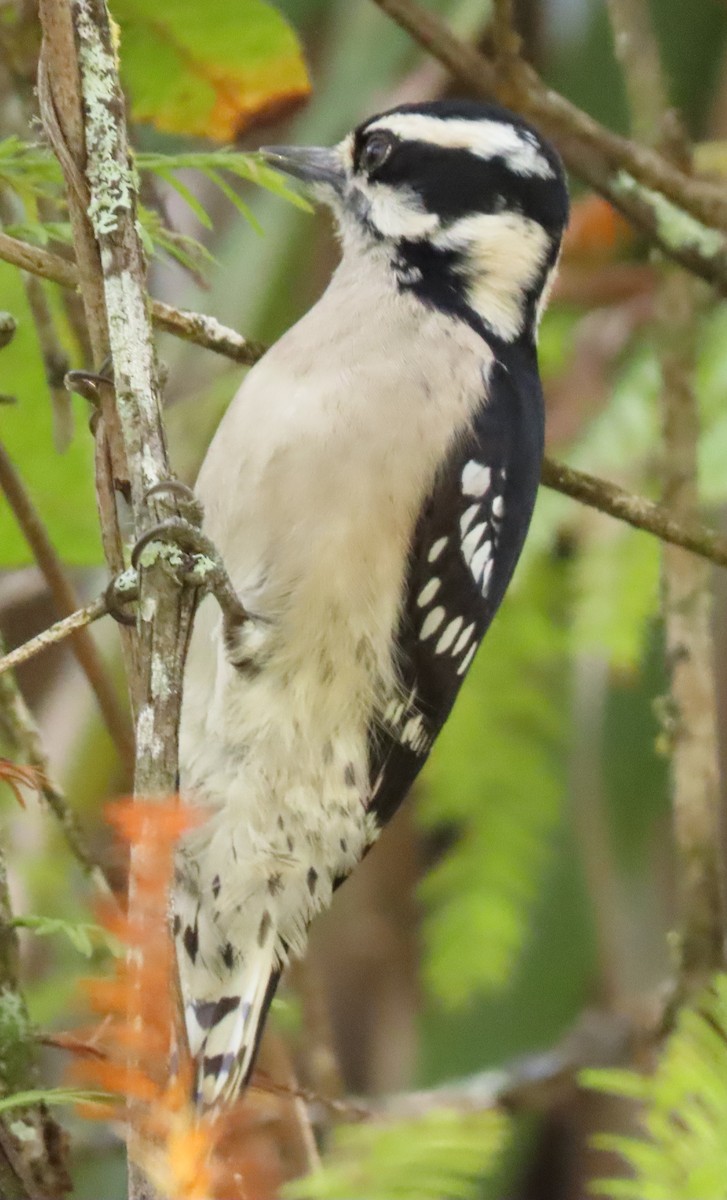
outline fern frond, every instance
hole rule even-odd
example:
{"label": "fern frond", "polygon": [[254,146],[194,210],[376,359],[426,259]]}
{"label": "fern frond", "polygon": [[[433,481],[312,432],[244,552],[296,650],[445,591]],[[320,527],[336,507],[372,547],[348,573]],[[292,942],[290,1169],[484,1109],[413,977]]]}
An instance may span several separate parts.
{"label": "fern frond", "polygon": [[506,1118],[497,1112],[461,1114],[448,1110],[437,1110],[419,1119],[382,1124],[345,1125],[334,1132],[332,1148],[320,1168],[307,1177],[286,1185],[282,1193],[286,1200],[450,1200],[468,1200],[479,1195],[478,1181],[493,1170],[506,1140],[508,1125]]}
{"label": "fern frond", "polygon": [[727,974],[720,974],[696,1005],[682,1010],[653,1076],[646,1077],[634,1072],[591,1070],[580,1076],[586,1086],[642,1102],[643,1138],[602,1134],[593,1141],[597,1147],[620,1155],[631,1171],[633,1178],[599,1179],[592,1184],[595,1194],[627,1200],[727,1200]]}
{"label": "fern frond", "polygon": [[452,1007],[467,1001],[473,993],[503,986],[507,981],[527,935],[530,908],[537,895],[561,811],[564,784],[558,768],[558,749],[564,733],[566,704],[554,700],[567,635],[558,622],[556,595],[562,595],[555,565],[543,554],[532,559],[500,612],[431,758],[420,794],[418,814],[427,829],[455,827],[458,840],[422,883],[421,891],[427,910],[423,926],[425,978],[436,997]]}

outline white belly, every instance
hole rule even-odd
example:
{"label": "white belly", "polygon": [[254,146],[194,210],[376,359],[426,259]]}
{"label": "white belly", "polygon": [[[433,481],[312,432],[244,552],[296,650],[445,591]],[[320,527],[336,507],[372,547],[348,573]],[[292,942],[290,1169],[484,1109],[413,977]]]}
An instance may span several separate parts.
{"label": "white belly", "polygon": [[[334,881],[349,872],[376,833],[368,811],[368,730],[397,686],[392,646],[402,602],[407,553],[417,516],[450,443],[467,428],[482,397],[487,348],[472,331],[379,284],[382,273],[369,254],[353,277],[336,277],[321,301],[250,373],[219,428],[199,477],[198,492],[206,510],[205,527],[218,547],[246,607],[270,623],[258,674],[241,673],[227,662],[216,603],[207,598],[198,614],[188,660],[181,737],[181,787],[185,794],[212,807],[214,814],[186,854],[187,890],[197,892],[206,913],[212,881],[221,877],[209,918],[210,947],[221,938],[243,946],[270,913],[282,944],[299,949],[309,916],[329,902]],[[366,297],[366,271],[375,276],[380,295]],[[217,971],[216,950],[209,949],[210,967]]]}

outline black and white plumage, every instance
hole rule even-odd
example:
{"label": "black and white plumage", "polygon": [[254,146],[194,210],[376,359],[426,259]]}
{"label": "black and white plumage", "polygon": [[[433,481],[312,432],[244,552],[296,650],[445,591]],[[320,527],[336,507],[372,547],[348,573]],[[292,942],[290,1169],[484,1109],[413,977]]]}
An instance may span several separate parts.
{"label": "black and white plumage", "polygon": [[369,120],[332,150],[270,149],[267,160],[305,181],[336,215],[342,246],[342,260],[321,300],[249,373],[210,447],[196,488],[205,508],[205,528],[219,549],[251,620],[230,637],[211,598],[198,612],[187,668],[181,739],[181,787],[185,796],[210,808],[209,820],[180,847],[174,903],[180,979],[191,1051],[199,1062],[198,1096],[205,1105],[233,1097],[249,1076],[260,1031],[282,967],[304,949],[308,924],[364,854],[403,799],[451,708],[474,654],[503,597],[525,538],[537,489],[543,445],[543,407],[535,349],[537,322],[553,273],[567,216],[567,196],[558,156],[528,125],[495,106],[446,102],[404,106]]}

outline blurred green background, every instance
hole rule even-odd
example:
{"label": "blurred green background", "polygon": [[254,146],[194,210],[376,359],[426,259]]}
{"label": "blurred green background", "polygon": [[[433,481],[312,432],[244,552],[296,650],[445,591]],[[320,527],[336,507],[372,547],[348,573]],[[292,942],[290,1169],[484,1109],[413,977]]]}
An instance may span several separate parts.
{"label": "blurred green background", "polygon": [[[675,902],[670,842],[668,772],[660,723],[666,686],[659,608],[659,544],[649,537],[542,489],[531,535],[510,593],[463,688],[458,704],[408,805],[314,931],[310,966],[325,996],[344,1079],[353,1092],[398,1090],[473,1073],[552,1046],[588,1005],[627,1008],[659,986],[669,970],[668,942]],[[548,451],[645,495],[659,496],[658,370],[653,329],[656,274],[637,238],[567,251],[561,281],[541,331],[541,360],[548,407]],[[174,227],[201,240],[215,257],[204,286],[176,263],[154,262],[151,290],[163,300],[208,312],[252,338],[273,341],[323,290],[337,256],[330,221],[245,184],[241,193],[263,230],[256,231],[214,186],[189,173],[215,223],[207,231],[175,192],[158,184],[156,198]],[[263,142],[331,143],[374,110],[449,92],[445,74],[367,0],[280,0],[278,7],[302,38],[314,85],[311,101],[293,118],[245,135],[244,148]],[[0,421],[39,506],[53,520],[58,547],[82,590],[93,595],[103,578],[95,530],[91,451],[83,403],[76,397],[73,446],[59,462],[51,445],[50,411],[18,275],[1,264],[1,305],[21,318],[20,334],[2,355],[3,389],[20,400]],[[71,656],[63,649],[21,671],[19,679],[42,724],[58,774],[100,847],[106,838],[100,816],[103,799],[128,785]],[[603,4],[595,0],[524,0],[516,6],[528,56],[551,85],[613,129],[626,132],[626,105]],[[671,91],[696,141],[727,139],[727,8],[714,0],[652,0]],[[483,1198],[575,1200],[587,1194],[587,1135],[606,1119],[602,1106],[582,1100],[542,1121],[524,1120],[499,1177],[483,1185]],[[205,352],[162,336],[172,460],[181,476],[191,481],[213,429],[244,373]],[[88,892],[52,825],[32,807],[22,814],[2,791],[0,818],[13,850],[12,890],[18,910],[82,919]],[[720,527],[727,493],[727,315],[706,296],[700,317],[698,389],[702,412],[701,491],[709,520]],[[89,965],[62,939],[25,939],[24,976],[33,1016],[44,1029],[71,1025],[76,979]],[[34,569],[20,559],[21,542],[7,540],[0,592],[0,625],[9,643],[18,643],[52,617]],[[488,23],[488,0],[427,0],[462,36],[475,37]],[[79,1167],[77,1197],[121,1196],[105,1145],[103,1183],[92,1172],[102,1150],[95,1143]],[[146,149],[181,149],[181,138],[138,128],[136,143]],[[116,662],[115,630],[98,631],[106,656]],[[716,590],[716,625],[723,627],[727,594],[723,582]],[[727,643],[717,638],[717,670],[723,679]],[[45,1065],[51,1076],[61,1067],[50,1051]]]}

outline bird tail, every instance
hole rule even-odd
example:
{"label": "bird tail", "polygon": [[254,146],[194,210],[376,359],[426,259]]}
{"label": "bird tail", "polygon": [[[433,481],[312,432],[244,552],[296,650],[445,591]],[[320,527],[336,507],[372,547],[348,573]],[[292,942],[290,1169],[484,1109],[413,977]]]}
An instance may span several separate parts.
{"label": "bird tail", "polygon": [[250,957],[249,966],[242,962],[240,970],[220,983],[220,994],[215,998],[207,998],[201,1001],[189,1000],[184,1008],[189,1048],[196,1065],[195,1102],[204,1108],[234,1102],[247,1083],[253,1068],[266,1017],[274,996],[281,972],[276,963],[272,937],[266,946]]}

